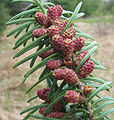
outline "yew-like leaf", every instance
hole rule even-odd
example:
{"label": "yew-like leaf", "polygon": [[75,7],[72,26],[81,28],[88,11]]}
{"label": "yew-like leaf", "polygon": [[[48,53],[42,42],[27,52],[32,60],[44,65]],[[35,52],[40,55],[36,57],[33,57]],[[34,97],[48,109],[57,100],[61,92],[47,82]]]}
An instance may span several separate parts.
{"label": "yew-like leaf", "polygon": [[102,97],[104,98],[100,98],[93,103],[92,106],[94,107],[98,104],[105,101],[113,100],[114,102],[114,98],[108,97]]}
{"label": "yew-like leaf", "polygon": [[100,115],[96,120],[101,120],[106,116],[111,113],[114,112],[114,108],[113,108],[109,110]]}
{"label": "yew-like leaf", "polygon": [[66,31],[67,27],[68,29],[76,17],[82,5],[82,2],[80,2],[75,9],[74,12],[69,20],[69,21],[62,32],[62,34]]}
{"label": "yew-like leaf", "polygon": [[43,77],[44,75],[50,71],[46,66],[39,77],[39,79]]}
{"label": "yew-like leaf", "polygon": [[105,89],[107,89],[105,88],[111,84],[111,82],[107,82],[105,83],[97,89],[96,89],[94,93],[90,95],[87,101],[87,102],[91,101],[93,97],[94,97],[101,91]]}
{"label": "yew-like leaf", "polygon": [[78,13],[75,19],[77,19],[85,15],[85,13],[81,12],[82,13]]}
{"label": "yew-like leaf", "polygon": [[46,104],[42,104],[34,106],[33,106],[26,109],[21,112],[20,115],[21,115],[34,109],[41,109],[39,108],[44,107],[48,105]]}
{"label": "yew-like leaf", "polygon": [[92,40],[94,40],[94,38],[88,34],[82,33],[76,33],[76,37],[81,37],[88,38]]}
{"label": "yew-like leaf", "polygon": [[28,10],[20,13],[12,17],[9,21],[15,20],[16,19],[22,16],[23,15],[25,15],[37,12],[38,11],[40,10],[38,9],[35,8],[35,9]]}
{"label": "yew-like leaf", "polygon": [[73,28],[77,29],[76,30],[76,32],[81,33],[83,33],[83,31],[77,28],[73,26]]}
{"label": "yew-like leaf", "polygon": [[[38,7],[37,4],[38,3],[33,3],[35,4],[31,4],[26,7],[25,10],[30,10]],[[41,11],[41,10],[40,9],[40,11]]]}
{"label": "yew-like leaf", "polygon": [[27,3],[25,2],[30,3],[35,3],[35,1],[33,0],[14,0],[11,2],[24,2]]}
{"label": "yew-like leaf", "polygon": [[38,95],[34,96],[28,100],[27,99],[27,103],[28,103],[38,98]]}
{"label": "yew-like leaf", "polygon": [[101,105],[93,112],[93,116],[97,113],[98,113],[105,107],[111,104],[114,104],[114,101],[109,101]]}
{"label": "yew-like leaf", "polygon": [[41,40],[46,37],[47,37],[48,34],[46,34],[33,41],[26,46],[17,53],[16,54],[13,58],[19,57],[20,56],[29,50],[37,46],[39,45],[37,45],[39,40]]}
{"label": "yew-like leaf", "polygon": [[53,54],[46,58],[41,62],[29,71],[25,74],[24,79],[22,82],[23,84],[25,81],[29,76],[30,75],[37,70],[45,65],[46,65],[47,61],[50,59],[55,59],[55,56],[58,54],[57,53]]}
{"label": "yew-like leaf", "polygon": [[34,24],[35,18],[22,18],[24,19],[19,19],[10,21],[5,24],[8,25],[9,25],[21,23],[31,21],[33,21]]}
{"label": "yew-like leaf", "polygon": [[94,65],[94,69],[98,69],[105,70],[108,69],[100,65]]}
{"label": "yew-like leaf", "polygon": [[30,115],[36,112],[39,108],[35,108],[37,109],[34,109],[23,118],[22,120],[26,120],[30,118],[28,117],[32,117]]}
{"label": "yew-like leaf", "polygon": [[14,37],[15,38],[17,38],[25,28],[23,28],[19,30]]}
{"label": "yew-like leaf", "polygon": [[107,82],[99,78],[91,77],[87,77],[80,80],[85,81],[87,81],[85,80],[92,81],[104,84],[105,83]]}
{"label": "yew-like leaf", "polygon": [[38,0],[36,0],[37,5],[38,5],[42,12],[43,13],[46,15],[46,11],[44,7],[43,6],[42,2]]}
{"label": "yew-like leaf", "polygon": [[32,33],[33,30],[38,28],[42,26],[39,26],[41,25],[34,27],[23,35],[17,40],[14,47],[13,46],[13,50],[14,50],[24,43],[26,40],[25,41],[26,37],[27,37],[33,34]]}
{"label": "yew-like leaf", "polygon": [[73,12],[69,11],[67,11],[63,9],[62,15],[63,13],[63,15],[66,14],[71,14],[72,16]]}
{"label": "yew-like leaf", "polygon": [[[45,120],[60,120],[62,119],[53,118],[40,116],[38,115],[31,115],[33,118]],[[70,119],[65,119],[68,120]]]}
{"label": "yew-like leaf", "polygon": [[[36,61],[38,56],[34,56],[36,57],[33,57],[30,64],[30,68],[34,66],[35,61]],[[43,48],[44,44],[40,44],[42,45],[39,45],[39,47],[36,52]]]}
{"label": "yew-like leaf", "polygon": [[39,55],[47,50],[51,49],[53,47],[51,46],[44,48],[28,56],[22,60],[17,63],[16,64],[14,67],[14,68],[20,65],[34,57],[38,56]]}
{"label": "yew-like leaf", "polygon": [[90,60],[91,60],[97,65],[98,65],[102,66],[100,62],[95,59],[91,57]]}
{"label": "yew-like leaf", "polygon": [[77,56],[83,51],[88,50],[92,48],[97,45],[99,44],[95,41],[93,42],[92,42],[86,47],[85,47],[78,52],[76,52],[76,56]]}
{"label": "yew-like leaf", "polygon": [[43,6],[47,5],[54,6],[55,6],[53,3],[49,2],[42,2]]}
{"label": "yew-like leaf", "polygon": [[44,76],[40,79],[38,80],[40,81],[38,81],[31,87],[29,89],[26,93],[27,94],[29,92],[37,85],[45,79],[50,76],[53,72],[52,70],[51,72],[50,72]]}
{"label": "yew-like leaf", "polygon": [[52,84],[52,79],[51,81],[50,77],[47,77],[46,82],[48,87],[51,88]]}
{"label": "yew-like leaf", "polygon": [[24,29],[28,26],[34,22],[28,22],[26,23],[25,23],[21,25],[20,26],[15,28],[14,30],[9,33],[8,33],[7,37],[11,36],[12,35],[16,32],[21,29]]}
{"label": "yew-like leaf", "polygon": [[[52,99],[52,95],[54,91],[53,91],[56,86],[57,82],[57,80],[54,80],[52,86],[51,84],[50,90],[48,96],[48,100]],[[50,80],[51,82],[51,79]]]}

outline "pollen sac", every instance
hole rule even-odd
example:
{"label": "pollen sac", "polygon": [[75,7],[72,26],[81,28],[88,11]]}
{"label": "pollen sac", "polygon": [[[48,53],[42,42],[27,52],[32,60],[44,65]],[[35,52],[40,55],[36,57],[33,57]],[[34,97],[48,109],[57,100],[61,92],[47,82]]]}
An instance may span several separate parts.
{"label": "pollen sac", "polygon": [[72,40],[75,35],[76,31],[74,28],[71,27],[69,28],[64,32],[62,36],[64,38],[62,39],[67,39],[67,38]]}
{"label": "pollen sac", "polygon": [[55,52],[54,48],[51,49],[46,51],[40,54],[39,57],[43,58],[43,59],[53,54],[54,52],[55,54]]}
{"label": "pollen sac", "polygon": [[46,67],[50,69],[51,70],[53,70],[59,68],[63,63],[64,62],[60,59],[58,60],[51,60],[47,62]]}
{"label": "pollen sac", "polygon": [[89,51],[85,51],[81,52],[75,59],[74,57],[73,63],[73,67],[76,68],[80,62],[85,56],[88,52]]}
{"label": "pollen sac", "polygon": [[65,68],[62,69],[58,68],[59,69],[55,69],[53,72],[53,77],[58,80],[60,80],[64,79],[66,83],[70,84],[70,85],[78,83],[77,82],[77,76],[75,72],[71,69]]}
{"label": "pollen sac", "polygon": [[37,28],[39,29],[35,29],[32,33],[32,35],[36,38],[40,37],[46,34],[47,32],[48,31],[44,28]]}
{"label": "pollen sac", "polygon": [[58,26],[61,34],[61,32],[62,32],[64,28],[64,24],[62,20],[60,19],[56,19],[53,23],[53,25]]}
{"label": "pollen sac", "polygon": [[57,8],[52,6],[53,7],[49,7],[47,11],[47,17],[51,19],[50,20],[54,21],[55,19],[59,18],[58,13],[58,12]]}
{"label": "pollen sac", "polygon": [[80,50],[84,47],[85,41],[85,39],[81,37],[77,37],[74,41],[73,39],[74,45],[74,52],[76,52]]}
{"label": "pollen sac", "polygon": [[52,25],[48,28],[49,37],[52,38],[52,36],[57,35],[60,33],[59,28],[58,26]]}
{"label": "pollen sac", "polygon": [[37,12],[35,15],[35,18],[38,23],[43,26],[47,27],[48,25],[48,20],[46,16],[42,13],[41,12]]}
{"label": "pollen sac", "polygon": [[58,13],[58,17],[62,16],[63,8],[62,9],[61,5],[56,5],[56,8]]}
{"label": "pollen sac", "polygon": [[84,88],[84,94],[87,95],[92,91],[92,87],[90,86],[85,85]]}
{"label": "pollen sac", "polygon": [[64,98],[64,99],[70,103],[80,103],[78,102],[82,101],[82,97],[78,92],[71,90],[67,90],[69,91],[66,91]]}
{"label": "pollen sac", "polygon": [[55,69],[53,72],[53,77],[58,80],[60,80],[64,79],[64,69],[57,68],[59,69]]}
{"label": "pollen sac", "polygon": [[70,39],[65,39],[62,43],[61,47],[63,55],[73,54],[74,48],[74,44],[72,40]]}
{"label": "pollen sac", "polygon": [[78,79],[76,74],[72,69],[64,68],[64,76],[63,77],[66,83],[71,84],[69,85],[76,84],[77,83],[77,79]]}
{"label": "pollen sac", "polygon": [[55,50],[60,51],[61,50],[61,46],[63,41],[63,38],[58,34],[59,35],[54,35],[52,38],[51,42],[53,46],[55,49]]}
{"label": "pollen sac", "polygon": [[49,102],[48,97],[48,95],[50,88],[45,88],[43,89],[39,89],[37,93],[37,94],[39,97],[41,99],[47,102]]}
{"label": "pollen sac", "polygon": [[79,70],[79,74],[78,72],[80,78],[83,78],[89,75],[90,75],[90,74],[93,70],[94,69],[94,65],[93,61],[92,61],[88,59],[82,66]]}

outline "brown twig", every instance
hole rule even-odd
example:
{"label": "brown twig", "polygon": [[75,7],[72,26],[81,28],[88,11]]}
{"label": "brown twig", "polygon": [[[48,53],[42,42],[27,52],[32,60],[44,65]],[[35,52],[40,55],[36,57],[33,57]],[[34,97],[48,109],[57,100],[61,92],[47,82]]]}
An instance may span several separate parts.
{"label": "brown twig", "polygon": [[[92,120],[97,120],[94,118],[93,117],[92,115],[93,111],[91,108],[91,104],[89,104],[91,103],[87,104],[87,98],[84,94],[83,92],[82,95],[82,96],[84,103],[85,108],[88,110],[89,114],[89,119]],[[81,83],[79,78],[77,78],[78,86],[79,89],[83,91],[84,89],[82,83]]]}

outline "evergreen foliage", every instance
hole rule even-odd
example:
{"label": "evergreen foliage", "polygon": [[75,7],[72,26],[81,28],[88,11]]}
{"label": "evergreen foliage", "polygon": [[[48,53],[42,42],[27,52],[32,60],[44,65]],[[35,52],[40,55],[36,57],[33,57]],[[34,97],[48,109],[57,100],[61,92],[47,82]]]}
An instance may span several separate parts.
{"label": "evergreen foliage", "polygon": [[[91,56],[95,51],[98,47],[99,44],[95,41],[93,37],[85,33],[77,28],[73,26],[73,21],[78,18],[82,17],[85,13],[79,12],[83,2],[78,3],[74,11],[74,12],[64,10],[62,11],[61,6],[56,6],[50,2],[46,2],[42,3],[41,0],[12,0],[15,2],[31,3],[26,10],[12,17],[7,23],[7,25],[17,24],[22,23],[21,25],[10,32],[7,36],[8,37],[16,33],[17,34],[13,37],[17,39],[15,44],[13,48],[14,50],[21,46],[24,47],[15,54],[14,58],[21,56],[28,51],[36,47],[36,51],[18,62],[14,67],[14,68],[30,60],[31,60],[30,66],[30,70],[25,74],[22,84],[26,81],[29,76],[40,68],[45,67],[39,78],[37,82],[32,84],[30,88],[26,91],[26,95],[27,94],[32,91],[33,88],[46,79],[47,84],[47,88],[44,88],[37,91],[33,97],[26,102],[30,102],[38,98],[46,101],[41,104],[36,105],[23,110],[20,114],[28,113],[23,120],[26,120],[32,117],[36,119],[49,120],[94,120],[111,120],[107,115],[114,111],[114,107],[104,112],[104,108],[109,105],[114,103],[114,99],[110,97],[101,97],[99,93],[102,91],[106,91],[110,92],[111,82],[107,82],[99,78],[93,76],[91,72],[98,69],[105,70],[107,69],[102,66],[99,62],[91,57]],[[55,16],[57,18],[61,18],[63,25],[63,29],[58,25],[53,25],[55,20]],[[39,55],[42,59],[37,65],[33,65]],[[39,110],[40,115],[33,114]],[[61,45],[60,50],[58,50],[58,45]],[[64,17],[68,14],[70,14],[70,17]],[[38,30],[33,33],[37,28]],[[64,38],[65,37],[69,37],[68,39]],[[27,32],[22,32],[24,30]],[[38,29],[40,31],[40,35],[39,33]],[[44,32],[47,30],[47,33]],[[19,36],[19,38],[16,37]]]}

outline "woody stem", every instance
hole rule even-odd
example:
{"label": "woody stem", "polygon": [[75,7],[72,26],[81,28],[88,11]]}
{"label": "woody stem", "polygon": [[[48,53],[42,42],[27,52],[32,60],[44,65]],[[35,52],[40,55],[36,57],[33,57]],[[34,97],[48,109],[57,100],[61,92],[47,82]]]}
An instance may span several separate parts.
{"label": "woody stem", "polygon": [[[89,119],[92,120],[97,120],[94,118],[93,117],[92,115],[93,111],[91,108],[91,104],[89,104],[91,103],[87,104],[87,98],[84,94],[83,92],[82,95],[82,96],[84,103],[85,108],[88,110],[89,114]],[[79,78],[77,78],[78,86],[79,89],[83,91],[84,89],[82,83],[81,83]]]}

